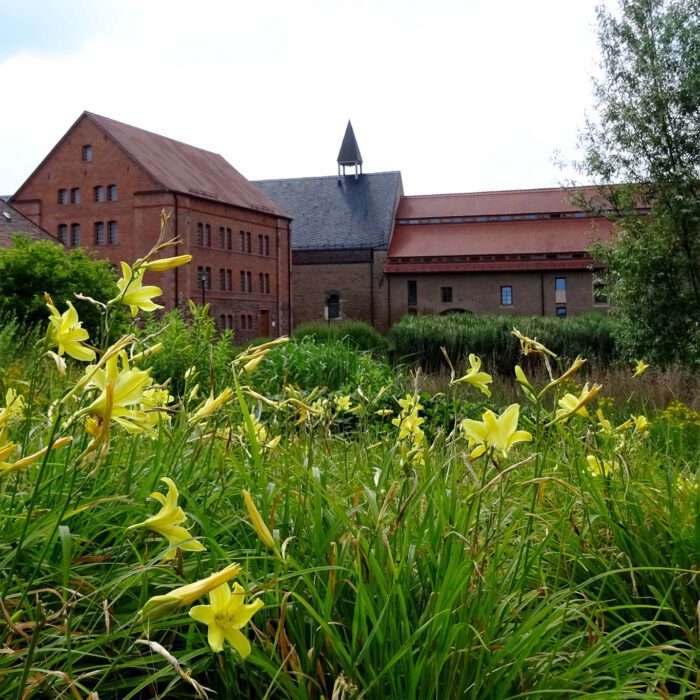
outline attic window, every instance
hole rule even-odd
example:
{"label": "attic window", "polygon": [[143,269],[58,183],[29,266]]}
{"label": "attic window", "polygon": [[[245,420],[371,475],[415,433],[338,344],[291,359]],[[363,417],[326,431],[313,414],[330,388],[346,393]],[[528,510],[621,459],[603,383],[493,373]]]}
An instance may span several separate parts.
{"label": "attic window", "polygon": [[84,145],[82,148],[82,160],[86,162],[91,162],[93,154],[91,145]]}
{"label": "attic window", "polygon": [[13,220],[9,212],[5,211],[2,212],[4,218],[9,221]]}

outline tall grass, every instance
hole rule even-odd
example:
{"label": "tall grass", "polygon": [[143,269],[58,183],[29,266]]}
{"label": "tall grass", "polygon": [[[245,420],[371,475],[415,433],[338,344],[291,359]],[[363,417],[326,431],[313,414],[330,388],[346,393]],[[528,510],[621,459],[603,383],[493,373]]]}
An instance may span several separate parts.
{"label": "tall grass", "polygon": [[[152,438],[113,425],[108,452],[90,457],[91,425],[65,419],[91,399],[54,401],[75,379],[61,376],[39,356],[33,360],[34,390],[3,369],[4,381],[27,396],[27,410],[7,424],[7,434],[27,453],[47,444],[69,424],[73,442],[23,469],[0,474],[0,696],[10,698],[183,698],[215,692],[219,698],[397,698],[698,697],[700,510],[697,452],[686,449],[700,428],[691,408],[649,415],[650,427],[601,433],[590,402],[588,414],[552,420],[564,387],[557,385],[536,402],[521,396],[520,426],[533,440],[471,458],[473,446],[457,426],[463,418],[481,418],[482,396],[434,395],[417,411],[427,438],[422,458],[406,451],[399,411],[406,391],[394,383],[388,366],[340,343],[317,346],[306,340],[271,351],[249,375],[248,357],[215,365],[234,397],[203,421],[191,421],[198,399],[191,383],[201,381],[200,397],[208,395],[208,372],[197,354],[198,376],[170,382],[183,390]],[[208,647],[207,629],[180,607],[147,625],[137,613],[150,598],[206,577],[234,560],[243,567],[238,579],[249,598],[260,598],[265,606],[243,630],[254,650],[245,661],[228,643],[220,654]],[[149,493],[163,492],[163,475],[176,482],[191,534],[207,548],[164,561],[165,540],[145,528],[130,529],[162,507]],[[274,552],[260,542],[240,494],[247,489],[276,541]],[[593,474],[588,457],[610,463],[608,476]],[[257,439],[253,421],[267,428],[266,439]],[[341,404],[338,393],[352,392],[351,401]],[[546,380],[531,374],[538,391]]]}
{"label": "tall grass", "polygon": [[406,316],[391,328],[389,335],[398,362],[417,364],[430,373],[446,367],[441,347],[445,348],[454,363],[463,363],[470,352],[480,356],[501,374],[511,373],[514,365],[519,362],[519,349],[509,332],[516,326],[524,335],[537,339],[563,358],[572,360],[578,355],[589,358],[604,367],[619,359],[614,339],[614,321],[609,317],[598,314],[561,319],[548,317],[522,317],[456,314],[444,316]]}

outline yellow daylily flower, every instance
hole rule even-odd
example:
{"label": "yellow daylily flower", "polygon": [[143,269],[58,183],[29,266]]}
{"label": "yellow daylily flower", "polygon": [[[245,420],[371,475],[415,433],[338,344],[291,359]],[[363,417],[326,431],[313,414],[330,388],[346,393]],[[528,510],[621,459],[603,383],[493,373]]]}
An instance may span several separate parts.
{"label": "yellow daylily flower", "polygon": [[425,420],[425,419],[419,416],[416,408],[407,415],[401,415],[393,419],[392,420],[392,424],[399,427],[399,434],[398,439],[402,440],[410,434],[419,432],[422,433],[420,426]]}
{"label": "yellow daylily flower", "polygon": [[648,435],[648,431],[649,423],[648,419],[643,415],[636,416],[632,415],[631,418],[636,432],[644,436]]}
{"label": "yellow daylily flower", "polygon": [[72,437],[62,437],[52,443],[52,445],[45,447],[34,453],[24,457],[12,463],[5,462],[5,459],[10,456],[17,446],[15,443],[9,443],[0,448],[0,476],[4,476],[11,473],[22,470],[28,466],[42,458],[48,451],[58,449],[68,444],[72,441]]}
{"label": "yellow daylily flower", "polygon": [[240,564],[232,563],[220,571],[215,573],[204,579],[173,589],[169,593],[152,597],[145,603],[143,608],[139,611],[139,615],[143,620],[150,621],[156,620],[183,606],[189,605],[202,596],[236,576],[241,572]]}
{"label": "yellow daylily flower", "polygon": [[608,435],[612,435],[614,431],[610,420],[606,419],[600,407],[596,412],[596,416],[598,420],[598,424],[600,428],[599,432]]}
{"label": "yellow daylily flower", "polygon": [[244,501],[251,523],[259,538],[263,544],[273,551],[277,552],[277,548],[273,537],[253,501],[248,490],[242,490]]}
{"label": "yellow daylily flower", "polygon": [[163,258],[156,260],[150,260],[144,263],[143,267],[152,271],[161,272],[180,266],[187,264],[192,261],[192,255],[188,254]]}
{"label": "yellow daylily flower", "polygon": [[48,338],[50,344],[57,347],[59,356],[67,354],[80,361],[93,361],[97,355],[94,350],[84,345],[84,341],[88,340],[89,336],[88,332],[82,328],[82,323],[79,319],[77,312],[70,301],[67,302],[68,310],[61,314],[54,305],[50,296],[45,294],[46,304],[50,310]]}
{"label": "yellow daylily flower", "polygon": [[190,424],[195,424],[212,416],[219,408],[233,397],[233,391],[227,386],[218,396],[214,397],[213,392],[210,395],[196,410],[189,418]]}
{"label": "yellow daylily flower", "polygon": [[556,411],[555,418],[550,424],[560,421],[565,421],[574,414],[588,417],[589,415],[585,406],[596,396],[603,386],[595,383],[590,389],[587,382],[583,388],[579,397],[569,393],[557,401],[560,407]]}
{"label": "yellow daylily flower", "polygon": [[636,361],[635,368],[632,377],[635,378],[641,376],[648,368],[650,366],[641,359]]}
{"label": "yellow daylily flower", "polygon": [[587,360],[577,356],[571,365],[562,375],[545,386],[539,394],[540,399],[546,392],[568,379],[580,369]]}
{"label": "yellow daylily flower", "polygon": [[491,375],[480,371],[482,360],[471,353],[469,357],[470,368],[464,376],[459,379],[453,381],[452,384],[467,383],[473,385],[484,393],[488,398],[492,395],[487,385],[493,382]]}
{"label": "yellow daylily flower", "polygon": [[210,591],[210,605],[199,605],[190,609],[189,613],[192,618],[208,626],[208,642],[213,651],[218,653],[223,650],[224,641],[228,641],[244,659],[250,654],[251,648],[249,641],[240,631],[260,608],[264,607],[262,600],[258,598],[249,604],[244,604],[245,591],[238,583],[234,583],[232,591],[227,582]]}
{"label": "yellow daylily flower", "polygon": [[513,335],[519,340],[520,344],[521,353],[526,356],[530,354],[537,354],[548,355],[554,358],[558,356],[535,339],[532,339],[524,335],[514,328],[511,334]]}
{"label": "yellow daylily flower", "polygon": [[157,304],[152,301],[153,298],[162,294],[162,290],[158,287],[153,285],[142,286],[143,270],[133,270],[126,262],[121,262],[122,274],[123,276],[116,282],[120,293],[113,301],[118,301],[130,307],[133,317],[137,314],[139,309],[148,312],[163,308],[162,306]]}
{"label": "yellow daylily flower", "polygon": [[338,396],[335,398],[336,408],[337,412],[346,412],[350,411],[352,407],[351,398],[348,396]]}
{"label": "yellow daylily flower", "polygon": [[144,390],[141,399],[141,408],[148,418],[151,425],[157,426],[161,419],[166,421],[170,421],[170,416],[166,409],[167,405],[175,399],[166,388],[160,387],[154,387],[149,389]]}
{"label": "yellow daylily flower", "polygon": [[149,495],[162,505],[160,512],[140,523],[131,526],[127,529],[145,527],[159,534],[168,539],[170,546],[163,557],[163,560],[168,560],[174,557],[178,548],[185,551],[204,551],[205,547],[198,541],[194,539],[187,529],[181,525],[186,521],[186,516],[181,507],[177,505],[179,494],[176,486],[170,477],[164,477],[160,479],[169,486],[167,497],[157,491]]}
{"label": "yellow daylily flower", "polygon": [[108,433],[110,421],[114,421],[132,433],[144,431],[153,434],[152,417],[140,409],[144,392],[153,382],[148,371],[130,368],[127,356],[124,350],[110,355],[102,367],[88,367],[85,374],[91,376],[87,383],[87,387],[97,387],[100,391],[98,397],[87,407],[80,412],[98,419],[106,437]]}
{"label": "yellow daylily flower", "polygon": [[491,446],[505,458],[514,444],[524,441],[532,441],[532,436],[529,432],[522,430],[517,430],[520,406],[516,403],[506,408],[500,416],[496,416],[490,409],[484,412],[481,421],[465,419],[461,422],[460,427],[470,440],[470,444],[477,444],[477,448],[470,455],[475,458],[484,453]]}
{"label": "yellow daylily flower", "polygon": [[516,383],[520,385],[526,397],[532,401],[537,401],[534,393],[534,389],[527,378],[521,366],[515,365],[514,371],[516,379]]}
{"label": "yellow daylily flower", "polygon": [[600,460],[596,457],[592,455],[588,455],[586,458],[589,466],[589,470],[593,476],[601,476],[608,477],[620,466],[614,462],[605,460]]}

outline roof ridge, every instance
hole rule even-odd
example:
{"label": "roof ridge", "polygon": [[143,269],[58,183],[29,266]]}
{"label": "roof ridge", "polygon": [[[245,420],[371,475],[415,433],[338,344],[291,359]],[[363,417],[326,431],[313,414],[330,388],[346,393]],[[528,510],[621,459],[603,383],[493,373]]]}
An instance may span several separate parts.
{"label": "roof ridge", "polygon": [[[340,177],[336,174],[332,175],[316,176],[305,176],[285,178],[268,178],[251,180],[251,182],[274,182],[289,181],[312,180],[316,180],[331,179],[336,180]],[[364,173],[359,176],[360,179],[375,175],[401,175],[401,170],[392,170],[390,171],[383,171],[368,173]],[[349,178],[354,180],[354,177]]]}
{"label": "roof ridge", "polygon": [[583,189],[588,189],[600,187],[595,184],[586,185],[566,186],[566,185],[550,187],[510,189],[498,190],[488,190],[468,192],[436,193],[431,194],[403,195],[403,198],[412,199],[424,198],[455,197],[481,195],[507,194],[526,193],[543,192],[541,193]]}
{"label": "roof ridge", "polygon": [[176,139],[130,124],[85,110],[84,114],[94,119],[108,122],[137,131],[141,132],[150,136],[155,136],[185,147],[222,158],[224,158],[220,153],[199,147],[180,140]]}

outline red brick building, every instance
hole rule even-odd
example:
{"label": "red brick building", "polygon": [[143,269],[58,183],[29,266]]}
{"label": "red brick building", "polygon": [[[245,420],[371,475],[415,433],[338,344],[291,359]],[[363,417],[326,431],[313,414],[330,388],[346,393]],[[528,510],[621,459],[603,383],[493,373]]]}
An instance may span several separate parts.
{"label": "red brick building", "polygon": [[180,244],[170,254],[192,253],[192,264],[145,278],[163,289],[162,302],[166,308],[185,307],[188,299],[211,304],[211,313],[220,328],[234,328],[237,337],[245,340],[259,336],[277,336],[291,331],[290,217],[219,155],[85,111],[11,199],[13,206],[36,224],[54,235],[68,248],[80,246],[117,264],[122,260],[129,263],[145,254],[158,239],[160,212],[164,209],[170,213],[169,237],[179,236]]}
{"label": "red brick building", "polygon": [[459,311],[521,315],[572,315],[593,311],[608,311],[599,266],[586,251],[594,240],[609,238],[611,226],[606,219],[571,204],[572,193],[560,188],[425,196],[404,196],[400,172],[363,174],[361,154],[349,123],[338,156],[338,176],[261,181],[256,184],[293,217],[292,247],[295,324],[311,321],[365,320],[384,332],[405,314],[428,313],[438,314]]}
{"label": "red brick building", "polygon": [[596,310],[606,312],[608,305],[603,286],[601,265],[591,258],[587,250],[595,240],[608,240],[611,225],[605,218],[571,204],[572,193],[561,188],[402,197],[396,214],[396,223],[384,267],[390,286],[390,324],[406,313],[446,313],[456,311],[521,315],[575,315]]}

